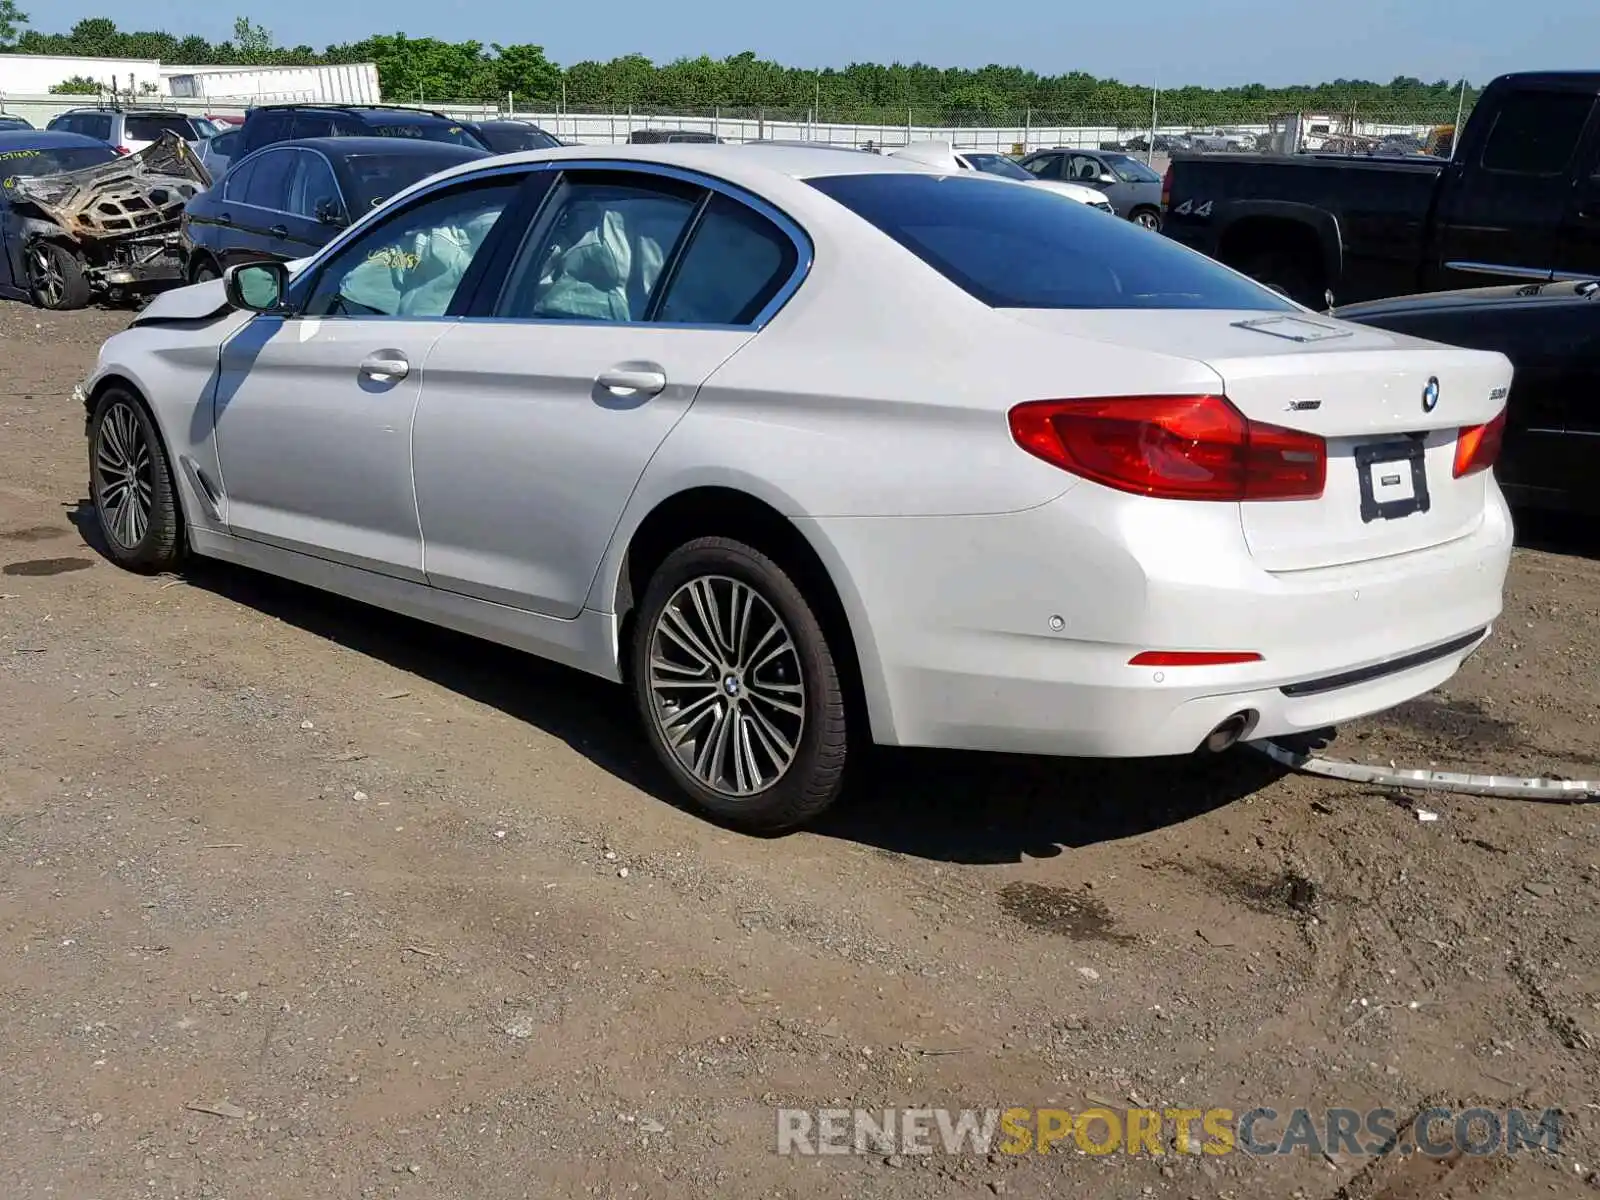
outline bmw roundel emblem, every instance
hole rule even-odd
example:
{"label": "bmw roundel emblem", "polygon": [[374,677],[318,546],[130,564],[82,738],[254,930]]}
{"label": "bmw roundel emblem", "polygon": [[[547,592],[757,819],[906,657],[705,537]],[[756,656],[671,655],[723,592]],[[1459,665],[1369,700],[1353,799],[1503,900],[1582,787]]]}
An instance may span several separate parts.
{"label": "bmw roundel emblem", "polygon": [[1440,385],[1437,377],[1430,377],[1422,393],[1422,408],[1425,413],[1432,413],[1438,405],[1440,397]]}

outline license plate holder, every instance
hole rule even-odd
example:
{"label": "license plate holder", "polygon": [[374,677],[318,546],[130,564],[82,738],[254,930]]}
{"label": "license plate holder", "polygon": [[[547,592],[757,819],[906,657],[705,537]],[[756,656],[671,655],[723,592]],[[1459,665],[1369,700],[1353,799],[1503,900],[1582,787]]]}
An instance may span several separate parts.
{"label": "license plate holder", "polygon": [[1423,441],[1413,439],[1375,443],[1356,447],[1354,453],[1360,489],[1362,521],[1369,524],[1374,521],[1399,519],[1417,512],[1427,512],[1431,506],[1427,484]]}

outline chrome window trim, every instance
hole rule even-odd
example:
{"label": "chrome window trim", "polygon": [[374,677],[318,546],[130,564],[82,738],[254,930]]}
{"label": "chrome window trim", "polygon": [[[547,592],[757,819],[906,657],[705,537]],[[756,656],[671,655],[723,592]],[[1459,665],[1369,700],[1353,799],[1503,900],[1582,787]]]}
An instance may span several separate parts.
{"label": "chrome window trim", "polygon": [[814,244],[801,226],[776,206],[743,188],[716,177],[666,164],[641,162],[622,159],[566,159],[534,164],[539,171],[611,170],[653,175],[713,191],[754,211],[779,229],[790,241],[796,252],[796,263],[788,278],[749,323],[695,324],[654,320],[625,322],[559,318],[485,316],[465,318],[479,324],[540,325],[561,327],[658,328],[682,330],[760,332],[782,309],[807,279],[814,260]]}
{"label": "chrome window trim", "polygon": [[[296,314],[281,319],[470,322],[477,324],[533,324],[563,327],[650,328],[696,331],[759,332],[777,315],[804,283],[814,262],[814,245],[805,230],[785,213],[761,197],[725,180],[670,165],[609,158],[584,158],[498,165],[451,176],[403,196],[405,207],[428,202],[435,193],[502,175],[577,170],[621,170],[657,175],[715,191],[747,206],[776,225],[795,245],[798,260],[790,276],[749,324],[688,324],[657,321],[618,322],[539,318],[375,315],[302,318]],[[291,285],[291,302],[300,303],[294,291],[302,287],[313,290],[328,258],[363,230],[381,209],[371,210],[313,256]]]}

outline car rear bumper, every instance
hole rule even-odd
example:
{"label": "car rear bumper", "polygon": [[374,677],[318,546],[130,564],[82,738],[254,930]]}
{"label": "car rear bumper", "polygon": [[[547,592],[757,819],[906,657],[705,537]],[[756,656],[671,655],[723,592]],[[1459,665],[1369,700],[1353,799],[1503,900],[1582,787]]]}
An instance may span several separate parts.
{"label": "car rear bumper", "polygon": [[[1251,563],[1233,506],[1144,500],[1085,485],[1036,510],[1000,516],[823,520],[807,524],[838,579],[856,637],[876,741],[892,744],[1096,757],[1154,756],[1192,752],[1222,721],[1246,713],[1248,737],[1269,737],[1324,727],[1391,708],[1444,683],[1482,642],[1499,615],[1512,538],[1510,515],[1492,483],[1484,520],[1470,535],[1425,550],[1342,567],[1272,574]],[[1228,665],[1153,668],[1129,666],[1131,657],[1145,650],[1255,651],[1262,660]]]}

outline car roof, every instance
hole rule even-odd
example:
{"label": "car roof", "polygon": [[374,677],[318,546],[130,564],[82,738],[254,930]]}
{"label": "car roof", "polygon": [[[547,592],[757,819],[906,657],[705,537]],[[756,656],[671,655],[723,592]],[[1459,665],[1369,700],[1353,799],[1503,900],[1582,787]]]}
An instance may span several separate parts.
{"label": "car roof", "polygon": [[58,115],[69,113],[87,113],[129,116],[150,116],[157,115],[189,118],[191,114],[175,109],[156,106],[140,107],[109,107],[89,105],[82,105],[67,109]]}
{"label": "car roof", "polygon": [[366,105],[358,104],[349,105],[333,103],[303,103],[299,104],[264,105],[250,111],[322,112],[357,116],[362,118],[381,119],[392,124],[411,122],[442,122],[454,124],[470,124],[470,122],[459,121],[443,113],[401,106]]}
{"label": "car roof", "polygon": [[[836,147],[816,148],[761,142],[724,144],[680,143],[588,145],[515,152],[497,157],[499,165],[527,162],[617,162],[679,166],[738,184],[757,187],[763,179],[782,176],[801,181],[850,174],[915,173],[960,174],[965,177],[970,172],[944,169],[902,158],[860,152],[842,153]],[[473,164],[464,164],[449,173],[469,173]]]}
{"label": "car roof", "polygon": [[521,119],[498,119],[473,122],[478,128],[487,129],[507,129],[530,130],[544,132],[543,127],[532,121]]}
{"label": "car roof", "polygon": [[108,143],[100,139],[71,132],[39,130],[0,131],[0,152],[16,150],[95,147],[110,148]]}
{"label": "car roof", "polygon": [[392,155],[402,150],[417,158],[434,158],[456,162],[491,157],[490,152],[477,147],[405,137],[353,136],[332,136],[286,140],[268,143],[261,150],[297,147],[318,150],[333,158],[345,158],[370,154]]}

